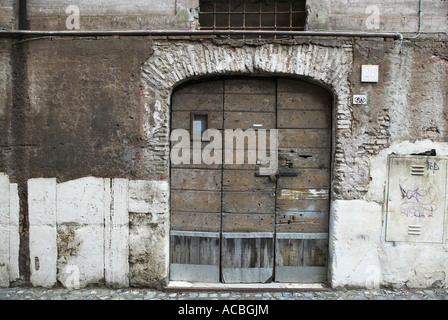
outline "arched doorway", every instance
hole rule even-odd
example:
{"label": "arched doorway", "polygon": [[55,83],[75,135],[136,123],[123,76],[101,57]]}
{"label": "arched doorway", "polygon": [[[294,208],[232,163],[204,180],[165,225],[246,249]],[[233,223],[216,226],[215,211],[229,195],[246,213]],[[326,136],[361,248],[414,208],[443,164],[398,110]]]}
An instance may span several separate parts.
{"label": "arched doorway", "polygon": [[[241,78],[223,78],[198,82],[191,82],[177,89],[172,95],[171,108],[172,155],[170,178],[171,189],[170,280],[236,283],[294,282],[309,283],[326,281],[327,273],[331,146],[331,94],[319,86],[303,81],[280,78],[245,77]],[[263,164],[258,156],[263,145],[258,143],[263,131],[268,142],[273,133],[278,133],[277,174],[259,174]],[[235,142],[230,157],[226,142],[227,133],[239,129],[245,134],[245,145],[238,146],[237,138],[230,138]],[[212,137],[199,137],[207,129],[216,129]],[[257,143],[250,145],[250,134],[254,134]],[[181,139],[179,134],[173,137],[174,132],[188,135],[187,139]],[[203,161],[204,154],[217,161]],[[238,154],[244,154],[244,161],[237,161]],[[270,146],[269,141],[264,154],[269,154]],[[186,145],[188,139],[188,151],[178,147]],[[199,154],[193,150],[193,146],[199,146]]]}

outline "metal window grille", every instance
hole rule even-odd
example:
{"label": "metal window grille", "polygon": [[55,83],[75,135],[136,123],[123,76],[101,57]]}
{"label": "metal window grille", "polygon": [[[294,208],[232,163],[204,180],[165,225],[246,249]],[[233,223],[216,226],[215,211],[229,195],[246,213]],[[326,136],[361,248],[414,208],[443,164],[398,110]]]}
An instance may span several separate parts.
{"label": "metal window grille", "polygon": [[306,15],[305,0],[216,0],[201,0],[200,4],[199,21],[201,30],[247,30],[292,31],[303,31],[305,28]]}

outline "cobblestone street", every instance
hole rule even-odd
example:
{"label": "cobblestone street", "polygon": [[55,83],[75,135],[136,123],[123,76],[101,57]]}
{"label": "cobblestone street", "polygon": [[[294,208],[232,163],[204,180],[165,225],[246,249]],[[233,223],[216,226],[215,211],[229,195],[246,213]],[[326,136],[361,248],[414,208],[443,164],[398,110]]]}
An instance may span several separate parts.
{"label": "cobblestone street", "polygon": [[26,288],[19,287],[15,288],[6,288],[0,289],[0,299],[3,300],[448,300],[448,289],[393,290],[383,289],[338,290],[332,289],[307,291],[309,290],[264,292],[214,291],[156,291],[148,289],[136,289],[132,288],[126,289],[88,288],[73,290],[58,288],[53,289],[35,288]]}

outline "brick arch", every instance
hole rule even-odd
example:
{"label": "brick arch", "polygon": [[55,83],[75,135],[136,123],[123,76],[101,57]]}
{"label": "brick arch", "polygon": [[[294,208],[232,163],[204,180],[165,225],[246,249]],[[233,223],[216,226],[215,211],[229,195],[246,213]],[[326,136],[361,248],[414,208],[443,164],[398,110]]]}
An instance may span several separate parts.
{"label": "brick arch", "polygon": [[[200,42],[180,42],[174,45],[167,46],[162,43],[154,45],[154,54],[142,65],[142,80],[144,91],[144,114],[143,129],[147,144],[145,159],[149,166],[154,159],[166,159],[166,167],[160,169],[158,173],[168,175],[169,143],[169,116],[170,96],[172,91],[176,86],[189,80],[204,77],[224,75],[254,75],[258,74],[293,77],[304,79],[321,84],[332,92],[334,97],[334,151],[339,157],[335,159],[334,176],[337,176],[341,165],[338,160],[345,151],[338,147],[338,140],[351,137],[351,114],[349,106],[349,75],[352,69],[352,54],[351,47],[343,46],[327,46],[311,44],[290,45],[280,44],[267,44],[255,46],[245,46],[237,47]],[[336,178],[333,185],[333,192],[339,188],[339,182]]]}
{"label": "brick arch", "polygon": [[[345,169],[343,141],[351,138],[351,122],[349,76],[352,69],[352,54],[351,47],[339,46],[328,46],[309,44],[290,45],[280,44],[251,45],[236,47],[208,42],[176,42],[176,44],[167,45],[162,43],[155,43],[153,55],[143,64],[141,77],[143,92],[143,136],[146,141],[146,147],[142,152],[142,164],[151,169],[155,180],[169,176],[170,130],[170,104],[171,94],[175,87],[190,80],[215,76],[242,75],[268,75],[280,77],[298,78],[319,84],[327,88],[333,95],[333,144],[334,162],[332,172],[332,198],[337,199],[341,191]],[[149,262],[159,271],[153,277],[164,281],[168,278],[170,218],[168,214],[158,218],[159,228],[156,236],[158,243],[164,248],[164,253],[151,257]],[[170,213],[169,202],[160,200],[155,194],[153,200],[165,212]]]}

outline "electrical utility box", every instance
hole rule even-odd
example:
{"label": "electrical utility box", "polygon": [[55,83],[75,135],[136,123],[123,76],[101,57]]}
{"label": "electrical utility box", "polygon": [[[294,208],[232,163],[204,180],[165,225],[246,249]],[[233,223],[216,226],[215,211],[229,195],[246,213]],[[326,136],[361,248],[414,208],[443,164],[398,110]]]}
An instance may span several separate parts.
{"label": "electrical utility box", "polygon": [[388,155],[388,177],[386,207],[387,214],[386,223],[386,241],[418,242],[433,243],[442,243],[444,239],[446,202],[447,158],[431,156]]}

